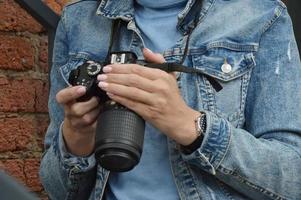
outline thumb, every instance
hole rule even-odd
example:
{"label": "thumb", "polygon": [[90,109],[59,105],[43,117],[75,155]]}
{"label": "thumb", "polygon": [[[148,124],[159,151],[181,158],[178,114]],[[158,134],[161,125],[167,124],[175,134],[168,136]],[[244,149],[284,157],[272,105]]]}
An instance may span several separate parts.
{"label": "thumb", "polygon": [[158,63],[164,63],[165,61],[164,57],[162,57],[164,56],[158,53],[153,53],[151,50],[147,48],[143,48],[143,52],[145,60],[149,62]]}

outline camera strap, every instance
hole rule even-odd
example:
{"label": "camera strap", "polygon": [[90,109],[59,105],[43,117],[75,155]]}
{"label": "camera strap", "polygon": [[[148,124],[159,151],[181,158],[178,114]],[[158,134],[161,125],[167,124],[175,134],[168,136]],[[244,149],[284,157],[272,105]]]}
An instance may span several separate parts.
{"label": "camera strap", "polygon": [[156,68],[162,70],[166,72],[181,72],[193,74],[199,74],[205,77],[210,83],[215,90],[217,92],[218,92],[223,89],[222,85],[216,80],[212,77],[206,74],[204,74],[204,72],[200,70],[195,68],[189,67],[176,63],[169,63],[165,62],[167,63],[156,64],[158,63],[150,63],[144,64],[144,66],[152,68]]}
{"label": "camera strap", "polygon": [[[217,92],[218,92],[223,89],[222,85],[215,79],[212,77],[206,74],[201,70],[183,65],[183,63],[187,55],[190,38],[190,36],[194,28],[196,27],[198,18],[196,17],[194,21],[194,27],[189,30],[185,47],[184,54],[182,59],[181,64],[177,63],[160,63],[162,64],[156,63],[144,63],[143,65],[147,67],[160,69],[161,70],[168,72],[180,72],[194,74],[198,74],[204,76],[209,82],[215,90]],[[116,19],[118,20],[113,20],[111,33],[109,46],[106,58],[106,63],[109,63],[110,54],[112,51],[114,43],[114,41],[117,41],[122,19]]]}

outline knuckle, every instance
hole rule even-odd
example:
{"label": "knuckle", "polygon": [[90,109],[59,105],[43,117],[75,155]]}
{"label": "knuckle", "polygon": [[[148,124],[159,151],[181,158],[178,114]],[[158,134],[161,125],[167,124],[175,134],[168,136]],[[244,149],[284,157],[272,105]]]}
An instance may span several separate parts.
{"label": "knuckle", "polygon": [[139,67],[135,66],[136,65],[131,65],[131,73],[136,74],[140,74],[140,70]]}
{"label": "knuckle", "polygon": [[137,83],[137,76],[133,74],[132,74],[130,75],[129,75],[128,79],[128,83],[131,85],[135,86]]}
{"label": "knuckle", "polygon": [[74,128],[80,127],[79,126],[79,125],[77,121],[75,120],[70,120],[70,125]]}
{"label": "knuckle", "polygon": [[83,113],[82,112],[79,106],[76,105],[78,104],[74,104],[70,107],[72,108],[70,109],[73,115],[78,117],[82,116]]}
{"label": "knuckle", "polygon": [[136,103],[132,101],[125,101],[124,104],[125,102],[125,106],[133,110],[135,110],[136,106]]}
{"label": "knuckle", "polygon": [[92,124],[94,120],[94,119],[91,115],[87,114],[85,115],[84,115],[82,119],[84,124]]}
{"label": "knuckle", "polygon": [[150,109],[149,107],[148,118],[155,121],[159,118],[160,114],[156,108],[152,107]]}
{"label": "knuckle", "polygon": [[137,99],[142,95],[142,93],[139,89],[133,88],[131,90],[131,94],[132,98]]}
{"label": "knuckle", "polygon": [[157,99],[156,103],[156,107],[160,108],[161,109],[165,108],[167,104],[167,100],[163,98],[158,98],[160,99]]}
{"label": "knuckle", "polygon": [[163,83],[161,82],[162,83],[157,83],[157,87],[159,92],[165,94],[168,90],[169,89],[168,85],[164,82]]}
{"label": "knuckle", "polygon": [[60,105],[62,102],[62,94],[61,93],[63,92],[59,91],[56,95],[56,100]]}
{"label": "knuckle", "polygon": [[158,68],[158,74],[162,79],[167,80],[169,78],[168,73],[162,70],[159,70]]}

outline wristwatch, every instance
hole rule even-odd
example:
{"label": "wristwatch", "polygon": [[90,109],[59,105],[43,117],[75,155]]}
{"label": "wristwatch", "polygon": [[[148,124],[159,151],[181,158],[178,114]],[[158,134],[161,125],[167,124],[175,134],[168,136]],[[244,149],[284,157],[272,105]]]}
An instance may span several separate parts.
{"label": "wristwatch", "polygon": [[196,132],[198,136],[197,137],[191,144],[187,145],[181,145],[181,151],[185,154],[187,155],[192,153],[200,147],[202,143],[204,136],[204,134],[206,130],[206,114],[202,112],[200,113],[202,114],[195,119],[195,124]]}

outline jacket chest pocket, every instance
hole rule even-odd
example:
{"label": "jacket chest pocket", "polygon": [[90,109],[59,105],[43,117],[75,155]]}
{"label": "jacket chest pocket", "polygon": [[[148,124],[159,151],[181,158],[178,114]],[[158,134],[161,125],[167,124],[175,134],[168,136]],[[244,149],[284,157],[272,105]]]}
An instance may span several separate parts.
{"label": "jacket chest pocket", "polygon": [[205,74],[216,79],[223,87],[222,91],[216,92],[207,79],[203,76],[198,76],[197,81],[199,85],[201,97],[202,97],[203,107],[230,121],[234,126],[241,126],[244,120],[244,115],[243,113],[245,106],[247,91],[252,69],[255,65],[253,53],[257,48],[255,45],[247,45],[223,43],[213,43],[209,45],[204,53],[196,54],[192,55],[193,66],[201,71]]}

